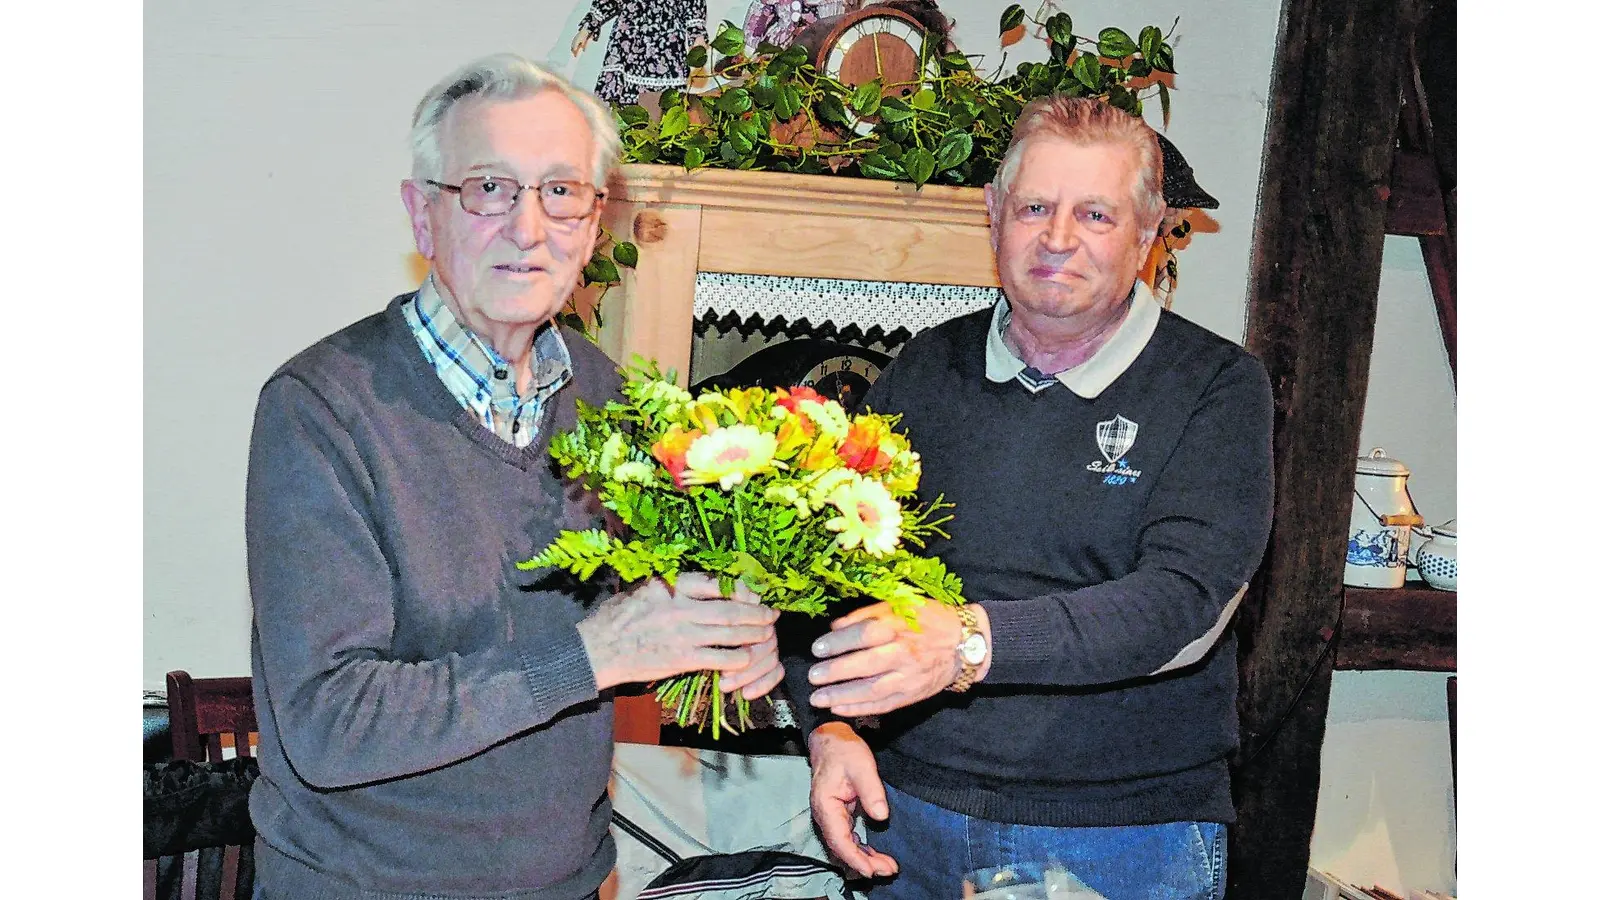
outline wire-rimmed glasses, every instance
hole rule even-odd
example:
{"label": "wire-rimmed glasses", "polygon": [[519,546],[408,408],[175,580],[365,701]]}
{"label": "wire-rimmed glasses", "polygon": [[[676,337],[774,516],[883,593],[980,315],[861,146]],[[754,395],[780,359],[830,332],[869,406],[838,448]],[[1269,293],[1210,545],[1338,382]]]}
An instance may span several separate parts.
{"label": "wire-rimmed glasses", "polygon": [[525,185],[509,177],[476,176],[463,179],[457,186],[427,179],[427,184],[456,194],[463,209],[470,214],[489,217],[503,215],[511,211],[525,190],[534,189],[544,213],[552,219],[567,220],[583,218],[592,212],[596,203],[605,194],[588,183],[568,180],[550,180],[534,185]]}

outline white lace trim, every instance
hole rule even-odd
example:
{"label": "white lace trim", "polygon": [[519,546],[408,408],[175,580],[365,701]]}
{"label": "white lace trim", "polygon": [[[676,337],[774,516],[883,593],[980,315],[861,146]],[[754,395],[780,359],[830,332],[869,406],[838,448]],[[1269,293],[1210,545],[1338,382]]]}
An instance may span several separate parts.
{"label": "white lace trim", "polygon": [[629,72],[623,65],[612,65],[602,67],[602,73],[619,73],[628,84],[646,88],[661,89],[684,86],[688,81],[685,77],[663,76],[665,77],[639,75]]}
{"label": "white lace trim", "polygon": [[993,306],[1000,296],[999,288],[892,282],[751,275],[701,272],[697,274],[694,307],[696,319],[709,313],[722,316],[731,312],[743,319],[756,314],[768,321],[781,316],[791,323],[806,318],[814,327],[830,320],[839,329],[853,323],[865,330],[875,325],[889,332],[901,326],[915,333],[958,316]]}

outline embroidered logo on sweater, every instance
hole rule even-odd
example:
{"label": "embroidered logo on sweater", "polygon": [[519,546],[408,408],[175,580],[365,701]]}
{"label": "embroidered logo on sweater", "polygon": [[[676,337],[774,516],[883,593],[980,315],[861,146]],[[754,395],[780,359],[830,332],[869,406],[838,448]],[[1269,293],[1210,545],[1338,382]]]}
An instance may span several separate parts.
{"label": "embroidered logo on sweater", "polygon": [[1098,447],[1105,461],[1095,460],[1086,465],[1087,470],[1104,476],[1103,483],[1110,485],[1135,483],[1142,472],[1129,466],[1125,455],[1133,447],[1139,428],[1138,424],[1119,414],[1111,420],[1099,422],[1096,426],[1096,439]]}

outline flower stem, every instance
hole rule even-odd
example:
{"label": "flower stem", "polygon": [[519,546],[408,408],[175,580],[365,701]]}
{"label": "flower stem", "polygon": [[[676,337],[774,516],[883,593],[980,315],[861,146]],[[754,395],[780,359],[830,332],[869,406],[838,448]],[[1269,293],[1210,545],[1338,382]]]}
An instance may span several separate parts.
{"label": "flower stem", "polygon": [[720,687],[720,672],[714,669],[711,673],[712,688],[711,693],[711,701],[715,708],[711,720],[713,740],[720,739],[720,727],[723,720],[723,705]]}
{"label": "flower stem", "polygon": [[737,549],[741,551],[747,551],[744,528],[744,516],[746,504],[745,484],[741,483],[734,493],[734,514],[733,518],[735,539]]}
{"label": "flower stem", "polygon": [[695,511],[704,533],[708,544],[714,549],[720,549],[715,535],[712,530],[706,517],[703,506],[696,500],[691,499],[691,503]]}

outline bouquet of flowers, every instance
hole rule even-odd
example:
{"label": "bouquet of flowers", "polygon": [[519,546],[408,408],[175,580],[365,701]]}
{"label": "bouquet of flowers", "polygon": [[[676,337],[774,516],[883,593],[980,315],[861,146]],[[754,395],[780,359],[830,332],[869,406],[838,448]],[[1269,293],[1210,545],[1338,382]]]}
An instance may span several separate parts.
{"label": "bouquet of flowers", "polygon": [[[521,568],[557,567],[588,581],[604,566],[627,582],[658,575],[671,585],[680,571],[701,571],[718,577],[726,594],[739,579],[773,609],[820,615],[833,603],[852,597],[884,602],[915,627],[916,610],[928,601],[962,604],[961,583],[937,558],[912,554],[951,517],[934,517],[951,506],[940,498],[921,507],[912,503],[921,473],[920,458],[895,428],[899,417],[865,413],[854,415],[810,387],[733,389],[689,394],[651,363],[622,368],[624,399],[598,408],[580,401],[575,428],[553,437],[550,452],[571,478],[580,479],[628,529],[624,538],[600,529],[565,532]],[[734,731],[715,671],[676,676],[656,683],[656,696],[680,724]],[[732,699],[739,727],[749,726],[749,701],[736,693]]]}

